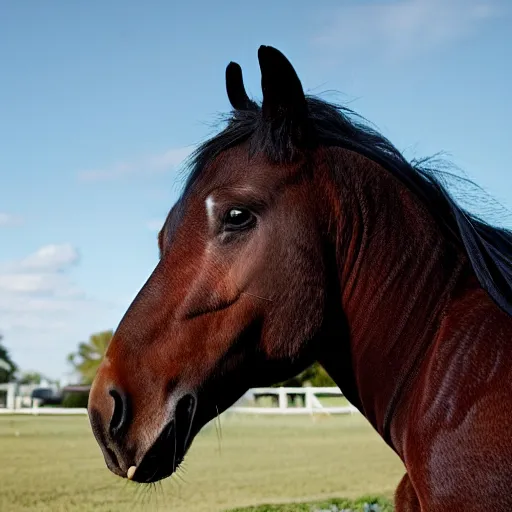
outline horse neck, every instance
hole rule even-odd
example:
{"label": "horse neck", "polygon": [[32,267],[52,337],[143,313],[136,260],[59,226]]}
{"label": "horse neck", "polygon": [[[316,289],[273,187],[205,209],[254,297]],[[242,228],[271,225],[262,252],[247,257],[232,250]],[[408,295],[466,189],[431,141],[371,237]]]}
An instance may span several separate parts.
{"label": "horse neck", "polygon": [[461,250],[449,242],[424,206],[386,170],[361,156],[345,151],[339,155],[344,169],[334,173],[338,176],[336,185],[337,197],[331,211],[339,212],[341,196],[343,214],[338,215],[331,234],[336,248],[336,262],[340,285],[339,295],[350,342],[341,350],[339,337],[320,361],[352,402],[359,408],[375,428],[394,449],[390,433],[393,415],[429,346],[432,342],[443,311],[457,287],[463,286],[468,278],[467,259]]}

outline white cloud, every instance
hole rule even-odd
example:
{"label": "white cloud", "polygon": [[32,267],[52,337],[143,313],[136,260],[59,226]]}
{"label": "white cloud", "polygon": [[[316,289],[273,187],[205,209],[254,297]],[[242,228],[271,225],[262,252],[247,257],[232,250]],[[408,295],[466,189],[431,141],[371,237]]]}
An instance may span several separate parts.
{"label": "white cloud", "polygon": [[112,315],[113,306],[90,298],[74,283],[69,273],[79,260],[78,251],[70,244],[46,245],[19,261],[0,262],[0,332],[6,336],[4,341],[10,350],[15,361],[24,369],[36,369],[44,373],[58,377],[66,367],[66,355],[76,348],[77,344],[91,332],[112,327],[112,318],[118,318],[118,314]]}
{"label": "white cloud", "polygon": [[18,226],[22,224],[23,220],[20,216],[11,214],[4,212],[0,212],[0,227],[5,227]]}
{"label": "white cloud", "polygon": [[59,245],[48,245],[42,247],[32,254],[18,261],[4,263],[0,263],[0,311],[14,309],[21,304],[27,304],[27,298],[36,297],[41,295],[68,298],[80,296],[80,291],[71,282],[65,272],[79,260],[77,251],[71,244],[63,244]]}
{"label": "white cloud", "polygon": [[20,261],[18,265],[20,269],[26,270],[49,271],[58,271],[66,268],[73,264],[77,263],[79,259],[78,251],[71,244],[63,244],[59,245],[47,245],[42,247],[34,253]]}
{"label": "white cloud", "polygon": [[177,148],[168,150],[161,154],[152,155],[130,162],[119,162],[109,167],[98,169],[85,170],[78,173],[79,178],[86,181],[104,181],[124,178],[137,175],[143,175],[161,173],[176,169],[192,152],[192,148],[186,147],[184,148]]}
{"label": "white cloud", "polygon": [[69,296],[74,294],[72,286],[70,287],[66,276],[58,274],[17,273],[0,275],[0,291],[9,292],[62,295]]}
{"label": "white cloud", "polygon": [[488,20],[500,14],[501,0],[386,0],[382,2],[361,2],[346,4],[329,14],[328,28],[321,34],[314,38],[314,43],[347,55],[356,52],[359,58],[366,52],[379,58],[398,59],[412,57],[429,50],[468,36]]}

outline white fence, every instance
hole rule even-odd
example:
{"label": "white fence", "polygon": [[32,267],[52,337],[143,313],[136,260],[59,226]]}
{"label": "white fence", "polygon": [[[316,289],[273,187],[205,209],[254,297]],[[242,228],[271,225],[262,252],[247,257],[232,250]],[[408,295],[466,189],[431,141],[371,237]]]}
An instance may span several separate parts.
{"label": "white fence", "polygon": [[[308,414],[351,414],[359,411],[355,407],[349,404],[341,406],[332,406],[324,405],[318,397],[318,395],[343,397],[341,390],[336,387],[281,387],[277,388],[254,388],[248,391],[239,402],[229,409],[232,412],[248,414],[283,414],[287,415]],[[275,396],[277,399],[277,407],[260,407],[256,405],[257,398],[263,396]],[[305,404],[301,407],[291,406],[289,398],[293,396],[296,397],[300,396]],[[253,404],[255,405],[243,405],[244,403]]]}
{"label": "white fence", "polygon": [[36,409],[42,401],[40,398],[33,398],[32,393],[37,390],[41,389],[55,393],[58,391],[57,387],[44,384],[38,384],[20,385],[16,383],[5,383],[0,385],[0,414],[8,412],[12,413],[16,411],[22,411],[21,414],[27,414],[26,409]]}
{"label": "white fence", "polygon": [[[277,388],[252,388],[228,411],[243,414],[281,415],[320,414],[351,414],[359,412],[356,408],[349,404],[340,406],[323,405],[319,395],[323,397],[329,396],[342,397],[343,395],[340,389],[336,387],[281,387]],[[87,410],[83,408],[39,407],[38,400],[34,400],[33,407],[20,407],[19,401],[10,399],[8,403],[11,407],[0,408],[0,414],[49,415],[74,415],[87,414]],[[267,407],[258,406],[258,400],[262,397],[270,397],[278,405]],[[292,398],[302,397],[303,406],[294,406]],[[15,402],[19,404],[13,406]]]}
{"label": "white fence", "polygon": [[0,408],[0,416],[3,414],[7,415],[11,414],[22,415],[83,415],[87,414],[87,409],[83,408],[73,408],[51,407],[41,407],[36,406],[32,407],[20,408],[14,409]]}
{"label": "white fence", "polygon": [[[5,394],[0,398],[2,398],[0,404],[4,402],[6,409],[13,409],[16,407],[15,402],[17,385],[13,383],[8,383],[4,384],[0,384],[0,393]],[[0,405],[0,411],[4,410]]]}

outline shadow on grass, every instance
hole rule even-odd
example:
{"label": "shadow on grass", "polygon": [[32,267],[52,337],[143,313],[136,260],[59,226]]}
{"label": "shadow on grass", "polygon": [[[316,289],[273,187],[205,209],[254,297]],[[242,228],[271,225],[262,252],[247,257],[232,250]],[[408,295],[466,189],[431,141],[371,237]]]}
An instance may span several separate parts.
{"label": "shadow on grass", "polygon": [[340,499],[331,499],[327,500],[301,503],[271,504],[232,509],[226,512],[391,512],[394,510],[391,501],[382,498],[371,496],[366,496],[356,500]]}

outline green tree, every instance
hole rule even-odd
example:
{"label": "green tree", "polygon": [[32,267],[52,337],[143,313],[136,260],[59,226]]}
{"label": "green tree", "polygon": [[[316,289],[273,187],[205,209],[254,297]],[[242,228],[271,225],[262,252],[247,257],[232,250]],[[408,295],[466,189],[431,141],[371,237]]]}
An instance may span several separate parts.
{"label": "green tree", "polygon": [[1,342],[3,337],[0,333],[0,383],[4,383],[12,381],[14,378],[14,376],[18,369],[16,364],[12,360],[7,349],[3,345]]}
{"label": "green tree", "polygon": [[[337,385],[318,362],[316,362],[299,374],[285,381],[275,384],[270,387],[302,387],[306,386],[321,387],[336,387]],[[290,405],[295,406],[297,399],[301,400],[304,407],[305,403],[304,394],[289,394],[288,396]],[[277,400],[278,400],[276,396],[272,396],[272,399],[277,406]]]}
{"label": "green tree", "polygon": [[337,387],[337,385],[322,366],[318,363],[314,363],[310,368],[312,369],[311,374],[307,377],[309,378],[308,382],[311,386],[316,387]]}
{"label": "green tree", "polygon": [[38,372],[24,372],[18,380],[20,384],[41,384],[42,380],[46,380],[44,376]]}
{"label": "green tree", "polygon": [[106,352],[108,346],[113,336],[113,330],[107,330],[91,335],[88,342],[81,342],[76,353],[69,354],[68,359],[74,369],[81,377],[81,384],[91,384],[102,361]]}
{"label": "green tree", "polygon": [[290,387],[302,387],[306,385],[310,385],[314,387],[336,387],[335,383],[322,366],[317,362],[316,362],[299,374],[285,381],[275,385],[275,387],[281,386]]}

